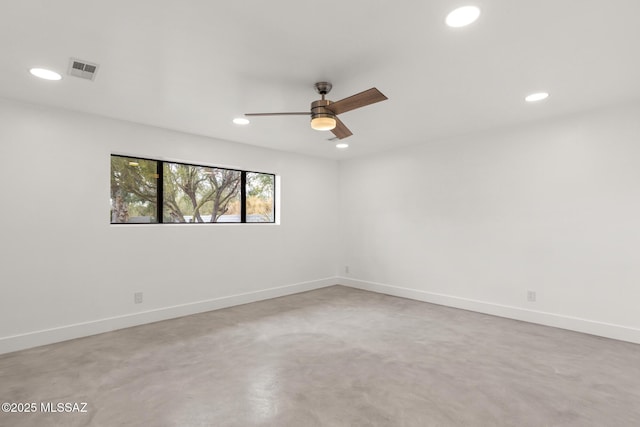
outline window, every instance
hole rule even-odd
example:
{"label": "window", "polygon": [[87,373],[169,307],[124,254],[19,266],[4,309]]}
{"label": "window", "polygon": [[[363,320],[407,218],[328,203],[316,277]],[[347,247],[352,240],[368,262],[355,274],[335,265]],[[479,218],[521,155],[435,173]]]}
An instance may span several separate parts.
{"label": "window", "polygon": [[274,222],[275,215],[274,202],[275,176],[271,174],[258,173],[252,172],[247,172],[246,177],[246,222]]}
{"label": "window", "polygon": [[241,171],[165,162],[163,178],[164,195],[163,218],[164,223],[186,222],[190,223],[217,222],[241,222]]}
{"label": "window", "polygon": [[275,223],[275,175],[207,166],[143,159],[111,155],[111,224],[126,223]]}
{"label": "window", "polygon": [[111,156],[111,223],[157,223],[157,196],[158,162],[153,160],[141,159],[117,156]]}

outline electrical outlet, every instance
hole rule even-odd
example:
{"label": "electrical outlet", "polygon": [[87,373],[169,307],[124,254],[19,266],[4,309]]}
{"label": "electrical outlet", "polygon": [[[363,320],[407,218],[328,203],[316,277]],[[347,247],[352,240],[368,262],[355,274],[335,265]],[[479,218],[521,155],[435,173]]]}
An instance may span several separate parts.
{"label": "electrical outlet", "polygon": [[536,302],[536,292],[534,291],[529,290],[528,292],[527,290],[527,301],[530,302]]}
{"label": "electrical outlet", "polygon": [[134,293],[134,303],[137,304],[141,304],[143,301],[143,293],[141,292],[138,292]]}
{"label": "electrical outlet", "polygon": [[349,267],[347,264],[347,267],[346,265],[344,269],[345,273],[345,274],[349,274],[350,270],[349,271]]}

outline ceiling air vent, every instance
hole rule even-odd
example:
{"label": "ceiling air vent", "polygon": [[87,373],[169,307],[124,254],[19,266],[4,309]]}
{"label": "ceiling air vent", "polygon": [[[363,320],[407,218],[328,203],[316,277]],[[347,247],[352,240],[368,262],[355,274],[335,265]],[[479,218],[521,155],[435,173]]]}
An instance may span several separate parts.
{"label": "ceiling air vent", "polygon": [[90,63],[86,61],[71,58],[69,64],[69,68],[68,73],[69,75],[93,81],[95,78],[96,73],[98,68],[98,64]]}

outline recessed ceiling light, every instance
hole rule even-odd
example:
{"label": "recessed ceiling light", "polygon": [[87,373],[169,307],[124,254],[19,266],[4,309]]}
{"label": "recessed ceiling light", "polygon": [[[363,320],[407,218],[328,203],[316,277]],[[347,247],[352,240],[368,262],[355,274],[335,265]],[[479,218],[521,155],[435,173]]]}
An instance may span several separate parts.
{"label": "recessed ceiling light", "polygon": [[58,73],[47,69],[39,68],[31,68],[29,71],[31,74],[37,77],[48,80],[61,80],[62,76]]}
{"label": "recessed ceiling light", "polygon": [[233,119],[233,123],[240,125],[247,125],[251,122],[248,119],[240,117]]}
{"label": "recessed ceiling light", "polygon": [[345,143],[337,143],[336,146],[336,148],[341,149],[345,149],[349,147],[349,144]]}
{"label": "recessed ceiling light", "polygon": [[543,100],[549,97],[549,94],[545,92],[540,92],[538,93],[534,93],[529,95],[525,97],[525,101],[530,102],[535,102]]}
{"label": "recessed ceiling light", "polygon": [[445,21],[447,25],[454,28],[467,26],[477,20],[480,15],[480,9],[475,6],[464,6],[454,10],[448,14]]}

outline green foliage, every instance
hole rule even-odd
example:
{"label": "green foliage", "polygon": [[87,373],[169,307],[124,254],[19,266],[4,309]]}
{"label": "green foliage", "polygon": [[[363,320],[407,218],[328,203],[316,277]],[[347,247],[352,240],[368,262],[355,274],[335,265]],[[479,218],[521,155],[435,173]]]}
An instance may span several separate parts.
{"label": "green foliage", "polygon": [[274,186],[274,176],[269,174],[253,173],[249,172],[251,173],[247,173],[247,197],[251,196],[260,198],[264,199],[268,199],[272,198]]}
{"label": "green foliage", "polygon": [[247,198],[246,202],[247,216],[254,215],[260,215],[262,221],[269,222],[273,221],[273,216],[274,212],[273,205],[273,197],[275,184],[273,175],[257,173],[247,173]]}
{"label": "green foliage", "polygon": [[129,222],[132,217],[148,217],[151,222],[156,222],[157,180],[157,162],[152,160],[146,160],[116,156],[111,156],[111,222]]}
{"label": "green foliage", "polygon": [[164,163],[164,204],[163,208],[164,222],[216,222],[222,214],[227,213],[233,202],[239,200],[239,191],[241,176],[240,171],[222,169],[170,163]]}

